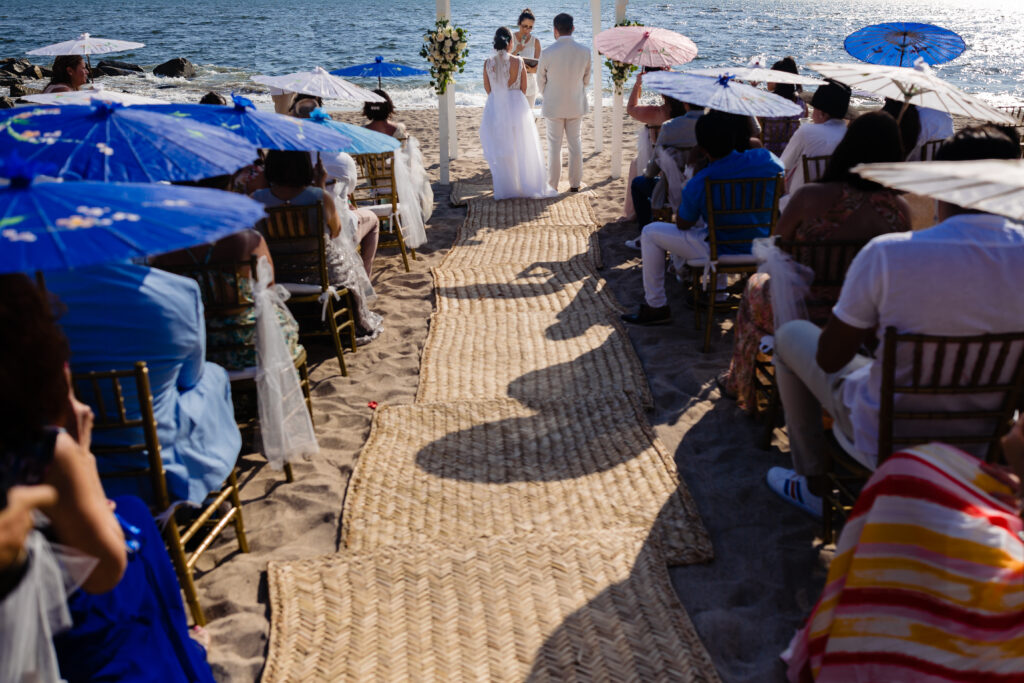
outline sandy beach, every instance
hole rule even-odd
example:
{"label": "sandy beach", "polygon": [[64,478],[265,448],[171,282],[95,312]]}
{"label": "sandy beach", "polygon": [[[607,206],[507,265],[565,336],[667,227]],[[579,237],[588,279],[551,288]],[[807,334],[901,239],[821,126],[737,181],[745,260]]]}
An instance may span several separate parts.
{"label": "sandy beach", "polygon": [[[727,366],[732,344],[725,322],[710,354],[702,354],[691,311],[683,305],[680,285],[670,281],[669,294],[675,321],[667,327],[629,329],[629,336],[647,374],[655,405],[646,417],[673,455],[711,537],[715,555],[713,562],[670,569],[675,589],[724,681],[784,681],[779,655],[814,603],[824,580],[828,557],[817,538],[818,525],[776,499],[762,481],[768,467],[788,464],[787,447],[777,437],[770,452],[756,449],[755,439],[760,427],[717,393],[713,377]],[[411,404],[416,396],[420,358],[434,305],[431,269],[444,257],[467,210],[449,206],[449,187],[439,185],[437,111],[402,111],[396,115],[420,141],[435,188],[435,210],[427,228],[428,240],[406,274],[395,251],[378,254],[373,281],[379,296],[374,308],[386,319],[382,337],[346,357],[350,376],[342,377],[327,345],[309,345],[316,428],[322,452],[311,461],[294,465],[296,482],[288,484],[257,455],[244,456],[241,466],[242,500],[251,553],[239,555],[230,534],[203,558],[198,584],[213,641],[209,657],[218,681],[257,681],[267,656],[269,612],[266,570],[269,561],[314,557],[339,551],[342,507],[350,474],[368,434],[374,411],[367,404]],[[604,277],[618,303],[632,309],[642,298],[639,252],[627,250],[622,242],[637,235],[636,223],[618,223],[626,179],[609,179],[611,123],[606,112],[605,151],[597,155],[593,149],[593,129],[588,120],[584,126],[584,183],[598,217]],[[452,179],[475,179],[488,172],[476,133],[481,109],[457,109],[460,155],[451,166]],[[634,126],[627,122],[623,171],[631,158]],[[361,123],[352,113],[339,113],[337,118]]]}

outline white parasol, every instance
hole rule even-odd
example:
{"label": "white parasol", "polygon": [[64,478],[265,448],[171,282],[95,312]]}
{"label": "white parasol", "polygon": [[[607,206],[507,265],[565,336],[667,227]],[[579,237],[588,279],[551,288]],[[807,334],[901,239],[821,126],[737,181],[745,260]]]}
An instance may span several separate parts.
{"label": "white parasol", "polygon": [[913,68],[859,63],[839,63],[811,62],[807,66],[824,75],[851,87],[921,107],[933,109],[978,120],[1012,125],[1015,121],[1009,114],[998,110],[975,97],[940,79],[924,61],[919,59]]}
{"label": "white parasol", "polygon": [[940,161],[862,164],[851,169],[863,177],[891,188],[931,197],[958,206],[999,215],[1018,221],[1024,221],[1024,162],[1017,160],[972,160],[968,161]]}
{"label": "white parasol", "polygon": [[85,88],[75,91],[25,95],[21,99],[34,103],[48,105],[52,104],[59,105],[89,105],[97,101],[114,102],[126,105],[153,104],[165,104],[166,101],[150,97],[106,90],[100,85],[96,85],[92,88]]}
{"label": "white parasol", "polygon": [[258,75],[251,78],[255,82],[285,91],[310,95],[327,99],[337,99],[358,102],[384,102],[384,99],[370,90],[360,87],[330,73],[319,66],[310,71],[298,72],[281,76],[270,76]]}
{"label": "white parasol", "polygon": [[75,39],[43,47],[27,52],[28,55],[41,56],[80,55],[88,56],[89,55],[119,52],[132,50],[144,47],[143,43],[92,37],[89,33],[82,33]]}
{"label": "white parasol", "polygon": [[746,67],[724,66],[714,68],[688,69],[682,72],[694,75],[716,77],[723,75],[729,75],[740,81],[777,83],[778,84],[809,85],[821,85],[826,84],[824,80],[802,75],[760,67]]}

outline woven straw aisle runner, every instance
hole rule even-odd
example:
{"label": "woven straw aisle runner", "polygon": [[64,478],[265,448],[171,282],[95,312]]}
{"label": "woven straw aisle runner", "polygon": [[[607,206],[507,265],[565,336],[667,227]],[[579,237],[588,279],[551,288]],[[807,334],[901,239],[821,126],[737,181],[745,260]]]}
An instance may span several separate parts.
{"label": "woven straw aisle runner", "polygon": [[467,218],[450,253],[434,273],[437,301],[422,359],[416,404],[380,407],[351,479],[343,510],[342,543],[348,551],[324,558],[270,564],[271,640],[263,681],[410,680],[448,681],[647,680],[718,681],[716,671],[670,585],[665,565],[709,561],[713,550],[693,502],[668,453],[647,422],[641,408],[652,401],[642,368],[618,320],[619,307],[594,269],[600,265],[595,216],[586,193],[547,200],[468,199]]}

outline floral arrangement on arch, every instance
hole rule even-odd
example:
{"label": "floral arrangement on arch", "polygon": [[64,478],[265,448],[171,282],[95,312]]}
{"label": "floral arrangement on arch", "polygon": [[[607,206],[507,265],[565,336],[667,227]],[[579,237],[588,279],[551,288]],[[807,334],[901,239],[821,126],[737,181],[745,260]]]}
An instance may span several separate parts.
{"label": "floral arrangement on arch", "polygon": [[426,32],[420,54],[430,63],[431,85],[439,96],[445,94],[449,85],[455,81],[454,74],[464,72],[468,51],[468,30],[451,25],[448,19],[437,20],[434,31]]}
{"label": "floral arrangement on arch", "polygon": [[[621,94],[625,83],[632,74],[640,68],[638,66],[609,59],[606,59],[604,63],[611,73],[612,80],[615,88],[616,94]],[[617,26],[644,26],[642,22],[625,19],[615,25]]]}

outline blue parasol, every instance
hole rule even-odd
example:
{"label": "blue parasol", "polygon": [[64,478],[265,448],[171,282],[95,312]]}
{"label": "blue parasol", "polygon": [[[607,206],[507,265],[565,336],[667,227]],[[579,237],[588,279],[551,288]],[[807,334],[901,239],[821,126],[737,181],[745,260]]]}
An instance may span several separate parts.
{"label": "blue parasol", "polygon": [[903,22],[892,22],[868,26],[849,35],[844,42],[845,50],[854,57],[870,64],[912,67],[919,56],[929,65],[945,63],[958,57],[967,47],[964,41],[956,32],[930,24]]}
{"label": "blue parasol", "polygon": [[394,137],[351,124],[332,120],[327,112],[317,107],[311,112],[308,120],[325,127],[342,133],[348,136],[353,140],[351,146],[340,151],[350,154],[368,154],[381,153],[396,150],[401,146],[401,142]]}
{"label": "blue parasol", "polygon": [[404,77],[429,74],[428,71],[400,64],[384,62],[382,56],[377,56],[374,62],[370,63],[341,68],[328,72],[333,75],[350,78],[354,77],[367,78],[377,77],[378,81],[378,88],[381,88],[381,77]]}
{"label": "blue parasol", "polygon": [[0,175],[11,179],[5,184],[0,180],[0,272],[24,272],[68,269],[130,260],[210,242],[252,226],[265,215],[263,205],[242,195],[209,189],[169,185],[89,182],[57,182],[35,179],[40,167],[11,156],[0,168]]}
{"label": "blue parasol", "polygon": [[57,167],[56,175],[66,179],[83,180],[143,182],[195,180],[234,172],[250,163],[256,157],[256,148],[245,140],[221,128],[108,102],[97,102],[92,105],[72,105],[19,108],[0,113],[0,148],[16,151],[22,158],[39,163],[50,163]]}
{"label": "blue parasol", "polygon": [[343,132],[312,124],[307,120],[270,112],[257,111],[251,100],[233,95],[233,106],[226,106],[195,104],[164,104],[134,105],[134,109],[152,112],[221,127],[247,140],[258,148],[279,150],[340,152],[353,145],[353,139]]}
{"label": "blue parasol", "polygon": [[699,107],[705,107],[724,112],[749,116],[772,117],[800,116],[803,112],[802,108],[794,102],[760,89],[738,82],[723,69],[723,74],[716,78],[683,73],[663,71],[651,73],[644,76],[644,85],[659,93]]}

